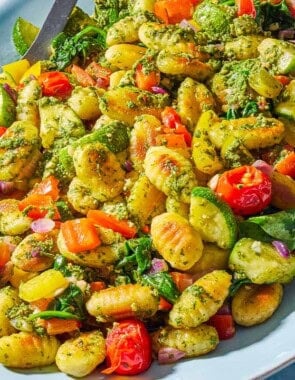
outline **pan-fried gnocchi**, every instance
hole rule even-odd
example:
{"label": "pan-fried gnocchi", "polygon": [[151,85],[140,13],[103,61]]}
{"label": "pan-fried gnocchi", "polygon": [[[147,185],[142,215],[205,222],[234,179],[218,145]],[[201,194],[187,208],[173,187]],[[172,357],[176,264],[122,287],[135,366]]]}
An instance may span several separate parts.
{"label": "pan-fried gnocchi", "polygon": [[203,355],[215,349],[219,342],[218,334],[214,327],[204,324],[197,327],[188,329],[175,329],[168,326],[160,329],[152,335],[153,342],[153,346],[156,353],[158,353],[161,348],[167,347],[174,348],[181,351],[185,353],[185,357],[195,357]]}
{"label": "pan-fried gnocchi", "polygon": [[154,217],[151,224],[151,236],[155,247],[161,256],[174,268],[185,271],[191,268],[200,258],[202,256],[203,246],[201,238],[199,234],[189,223],[185,218],[175,213],[167,212]]}
{"label": "pan-fried gnocchi", "polygon": [[36,367],[47,366],[54,363],[56,354],[59,346],[59,342],[55,337],[43,336],[44,337],[38,335],[24,332],[21,332],[0,338],[0,363],[6,366],[14,368],[32,368]]}
{"label": "pan-fried gnocchi", "polygon": [[196,327],[207,321],[212,315],[214,315],[224,302],[229,292],[229,288],[231,284],[231,275],[222,270],[215,270],[205,275],[199,279],[192,285],[185,289],[169,313],[169,324],[176,328],[189,328]]}
{"label": "pan-fried gnocchi", "polygon": [[[74,7],[63,32],[52,40],[49,59],[31,65],[24,59],[4,65],[0,78],[0,365],[18,370],[34,368],[43,379],[43,366],[55,365],[54,370],[76,378],[92,377],[94,370],[106,379],[109,375],[138,378],[157,359],[159,364],[173,363],[182,358],[195,358],[215,350],[220,341],[240,334],[237,325],[249,328],[262,323],[279,324],[268,319],[284,317],[284,310],[278,313],[283,296],[288,299],[290,292],[289,286],[282,287],[295,278],[295,178],[293,169],[295,142],[295,48],[283,33],[285,16],[291,31],[295,25],[286,6],[283,10],[270,2],[255,2],[256,17],[238,13],[232,3],[219,0],[191,1],[129,0],[94,0],[94,13],[90,16],[78,7]],[[20,31],[25,42],[32,26],[20,15],[13,28],[15,36]],[[206,362],[215,364],[214,353]]]}
{"label": "pan-fried gnocchi", "polygon": [[166,147],[150,147],[147,152],[144,163],[145,171],[146,175],[153,184],[160,190],[168,196],[178,199],[186,203],[190,203],[190,195],[192,188],[197,185],[197,181],[193,171],[192,165],[188,159],[184,158],[181,154]]}
{"label": "pan-fried gnocchi", "polygon": [[7,336],[8,336],[16,332],[15,328],[11,325],[10,321],[6,314],[9,309],[14,306],[19,302],[19,298],[16,289],[15,289],[11,287],[7,286],[0,289],[0,337]]}
{"label": "pan-fried gnocchi", "polygon": [[61,371],[75,377],[83,377],[89,374],[100,364],[105,360],[105,342],[101,332],[99,331],[93,331],[91,332],[81,333],[78,337],[67,340],[58,348],[55,360],[56,364]]}
{"label": "pan-fried gnocchi", "polygon": [[159,301],[158,295],[149,287],[136,284],[128,284],[126,285],[122,285],[112,288],[105,289],[94,293],[87,302],[86,305],[89,314],[96,317],[97,321],[104,322],[109,322],[115,320],[121,319],[124,314],[139,318],[147,318],[152,316],[157,312]]}

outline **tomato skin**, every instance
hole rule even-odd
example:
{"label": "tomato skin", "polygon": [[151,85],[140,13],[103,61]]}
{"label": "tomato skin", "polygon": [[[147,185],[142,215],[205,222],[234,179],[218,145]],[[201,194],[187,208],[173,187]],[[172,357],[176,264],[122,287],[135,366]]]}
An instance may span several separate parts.
{"label": "tomato skin", "polygon": [[228,314],[229,315],[220,315],[216,314],[211,317],[207,323],[212,326],[217,330],[218,334],[220,340],[224,340],[232,338],[235,334],[236,330],[235,331],[235,326],[232,315]]}
{"label": "tomato skin", "polygon": [[174,108],[166,106],[161,115],[162,121],[165,127],[170,128],[176,128],[176,123],[181,123],[181,119],[179,114],[176,112]]}
{"label": "tomato skin", "polygon": [[226,202],[227,202],[236,214],[241,215],[252,215],[258,213],[268,206],[271,200],[271,181],[269,176],[252,166],[246,165],[224,172],[219,178],[216,190],[217,194]]}
{"label": "tomato skin", "polygon": [[256,11],[255,7],[254,2],[253,0],[236,0],[237,11],[237,15],[239,16],[248,15],[252,16],[254,19],[256,16]]}
{"label": "tomato skin", "polygon": [[0,126],[0,137],[6,132],[7,128],[8,127],[2,126]]}
{"label": "tomato skin", "polygon": [[119,322],[114,323],[113,329],[109,331],[106,340],[106,360],[109,367],[102,372],[106,374],[109,374],[114,372],[119,375],[135,375],[144,372],[150,367],[152,359],[152,346],[150,337],[145,326],[141,321],[134,319],[126,319]]}
{"label": "tomato skin", "polygon": [[69,95],[71,95],[70,94],[72,90],[72,86],[69,81],[68,77],[63,73],[58,71],[54,71],[50,72],[45,72],[41,74],[38,78],[38,81],[42,87],[42,94],[45,96],[65,97]]}

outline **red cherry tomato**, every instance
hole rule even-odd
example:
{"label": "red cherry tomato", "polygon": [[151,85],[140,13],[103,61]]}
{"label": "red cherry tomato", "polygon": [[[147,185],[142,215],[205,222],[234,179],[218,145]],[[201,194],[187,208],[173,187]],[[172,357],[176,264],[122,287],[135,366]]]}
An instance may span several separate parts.
{"label": "red cherry tomato", "polygon": [[126,319],[119,322],[115,322],[113,328],[109,332],[106,339],[106,359],[108,368],[101,372],[107,374],[115,373],[121,375],[135,375],[143,372],[149,368],[152,360],[152,350],[150,337],[145,326],[141,321],[133,319]]}
{"label": "red cherry tomato", "polygon": [[7,128],[8,127],[2,126],[0,126],[0,137],[6,132]]}
{"label": "red cherry tomato", "polygon": [[41,74],[38,78],[38,81],[42,87],[42,94],[46,96],[65,97],[70,95],[72,89],[72,85],[70,83],[68,78],[64,73],[57,71],[54,71],[50,72],[45,72]]}
{"label": "red cherry tomato", "polygon": [[216,329],[220,340],[224,340],[232,338],[235,334],[235,327],[232,315],[228,314],[229,315],[221,315],[215,314],[217,315],[212,316],[207,323],[212,326]]}
{"label": "red cherry tomato", "polygon": [[255,7],[254,2],[253,0],[236,0],[237,11],[237,15],[239,16],[248,15],[252,16],[254,19],[256,16],[256,11]]}
{"label": "red cherry tomato", "polygon": [[245,166],[240,167],[224,172],[219,178],[216,190],[217,193],[224,201],[228,203],[235,213],[239,215],[250,215],[255,214],[263,210],[271,202],[271,181],[269,177],[261,171],[252,166]]}

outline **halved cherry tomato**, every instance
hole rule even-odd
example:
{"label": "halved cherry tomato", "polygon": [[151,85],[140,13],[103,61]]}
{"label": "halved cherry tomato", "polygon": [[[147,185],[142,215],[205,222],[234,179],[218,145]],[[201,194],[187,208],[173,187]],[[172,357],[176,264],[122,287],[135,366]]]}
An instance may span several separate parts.
{"label": "halved cherry tomato", "polygon": [[256,16],[256,11],[255,7],[254,2],[253,0],[236,0],[237,11],[237,15],[239,16],[248,15],[252,16],[254,19]]}
{"label": "halved cherry tomato", "polygon": [[225,314],[221,315],[217,314],[213,316],[212,316],[207,323],[212,326],[216,329],[220,340],[224,340],[232,338],[235,334],[236,330],[235,331],[235,326],[232,315],[230,314]]}
{"label": "halved cherry tomato", "polygon": [[42,93],[44,96],[48,96],[63,97],[69,96],[72,90],[72,86],[68,78],[64,73],[57,71],[52,71],[50,72],[45,72],[41,74],[38,78],[38,82],[39,82],[42,88]]}
{"label": "halved cherry tomato", "polygon": [[170,272],[171,278],[172,276],[173,281],[180,292],[183,292],[186,288],[194,283],[194,280],[193,275],[187,273],[175,272]]}
{"label": "halved cherry tomato", "polygon": [[275,75],[274,78],[278,81],[284,86],[288,85],[290,82],[291,80],[292,79],[287,76],[283,75]]}
{"label": "halved cherry tomato", "polygon": [[250,215],[258,213],[268,206],[271,200],[271,181],[268,175],[252,166],[245,165],[240,167],[224,172],[219,178],[216,190],[217,194],[226,202],[227,202],[236,214],[241,215]]}
{"label": "halved cherry tomato", "polygon": [[170,128],[174,128],[176,127],[176,123],[181,123],[181,119],[180,116],[174,108],[170,107],[167,106],[162,112],[161,115],[162,121],[165,127]]}
{"label": "halved cherry tomato", "polygon": [[83,69],[77,65],[73,64],[71,70],[71,72],[76,79],[79,84],[84,87],[91,86],[95,86],[95,81],[88,72],[87,72]]}
{"label": "halved cherry tomato", "polygon": [[143,372],[149,368],[152,360],[152,352],[151,339],[145,326],[141,321],[134,319],[127,319],[115,323],[112,329],[108,332],[106,340],[106,359],[108,368],[102,371],[102,373],[107,374],[115,373],[121,375],[135,375]]}
{"label": "halved cherry tomato", "polygon": [[168,311],[172,309],[173,305],[164,298],[162,297],[160,297],[159,306],[158,305],[158,310],[163,311]]}
{"label": "halved cherry tomato", "polygon": [[0,137],[6,132],[7,128],[8,127],[0,126]]}

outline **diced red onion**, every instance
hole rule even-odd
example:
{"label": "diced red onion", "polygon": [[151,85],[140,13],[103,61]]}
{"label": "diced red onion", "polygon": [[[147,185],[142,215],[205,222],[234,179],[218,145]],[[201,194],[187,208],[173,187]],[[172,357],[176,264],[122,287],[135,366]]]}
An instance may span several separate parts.
{"label": "diced red onion", "polygon": [[188,20],[184,19],[179,23],[179,26],[182,28],[189,28],[193,30],[195,32],[197,32],[197,30],[195,26],[191,24]]}
{"label": "diced red onion", "polygon": [[131,161],[127,160],[126,160],[123,165],[125,171],[127,172],[131,172],[133,169],[133,165]]}
{"label": "diced red onion", "polygon": [[218,182],[220,176],[221,175],[217,174],[215,175],[209,180],[208,184],[207,184],[210,189],[214,191],[216,190]]}
{"label": "diced red onion", "polygon": [[4,89],[14,102],[16,105],[17,99],[17,94],[15,90],[7,83],[4,83],[3,86]]}
{"label": "diced red onion", "polygon": [[265,174],[270,176],[271,175],[273,171],[273,167],[264,161],[262,160],[257,160],[251,165],[253,166],[264,173]]}
{"label": "diced red onion", "polygon": [[160,348],[160,349],[158,353],[158,361],[160,364],[164,364],[173,363],[177,361],[186,356],[186,353],[177,349],[170,347],[169,347]]}
{"label": "diced red onion", "polygon": [[0,182],[0,194],[5,194],[3,195],[10,194],[14,189],[14,184],[13,182],[1,181]]}
{"label": "diced red onion", "polygon": [[278,38],[281,39],[285,40],[294,39],[295,35],[295,30],[293,29],[288,29],[284,30],[280,30],[278,34]]}
{"label": "diced red onion", "polygon": [[288,258],[290,255],[290,251],[287,246],[286,244],[281,241],[278,241],[276,240],[272,242],[272,244],[280,255],[285,258]]}
{"label": "diced red onion", "polygon": [[53,230],[55,226],[55,222],[52,220],[48,218],[41,218],[36,220],[31,223],[31,228],[34,232],[39,233],[45,233],[49,232]]}
{"label": "diced red onion", "polygon": [[223,304],[221,308],[218,310],[216,314],[221,315],[230,315],[231,313],[231,309],[229,303],[224,303],[226,304]]}
{"label": "diced red onion", "polygon": [[154,93],[157,94],[165,94],[169,93],[163,88],[158,86],[152,86],[151,88]]}
{"label": "diced red onion", "polygon": [[152,260],[151,267],[149,271],[149,274],[155,274],[160,272],[167,271],[168,270],[168,266],[165,260],[156,258],[153,258]]}

